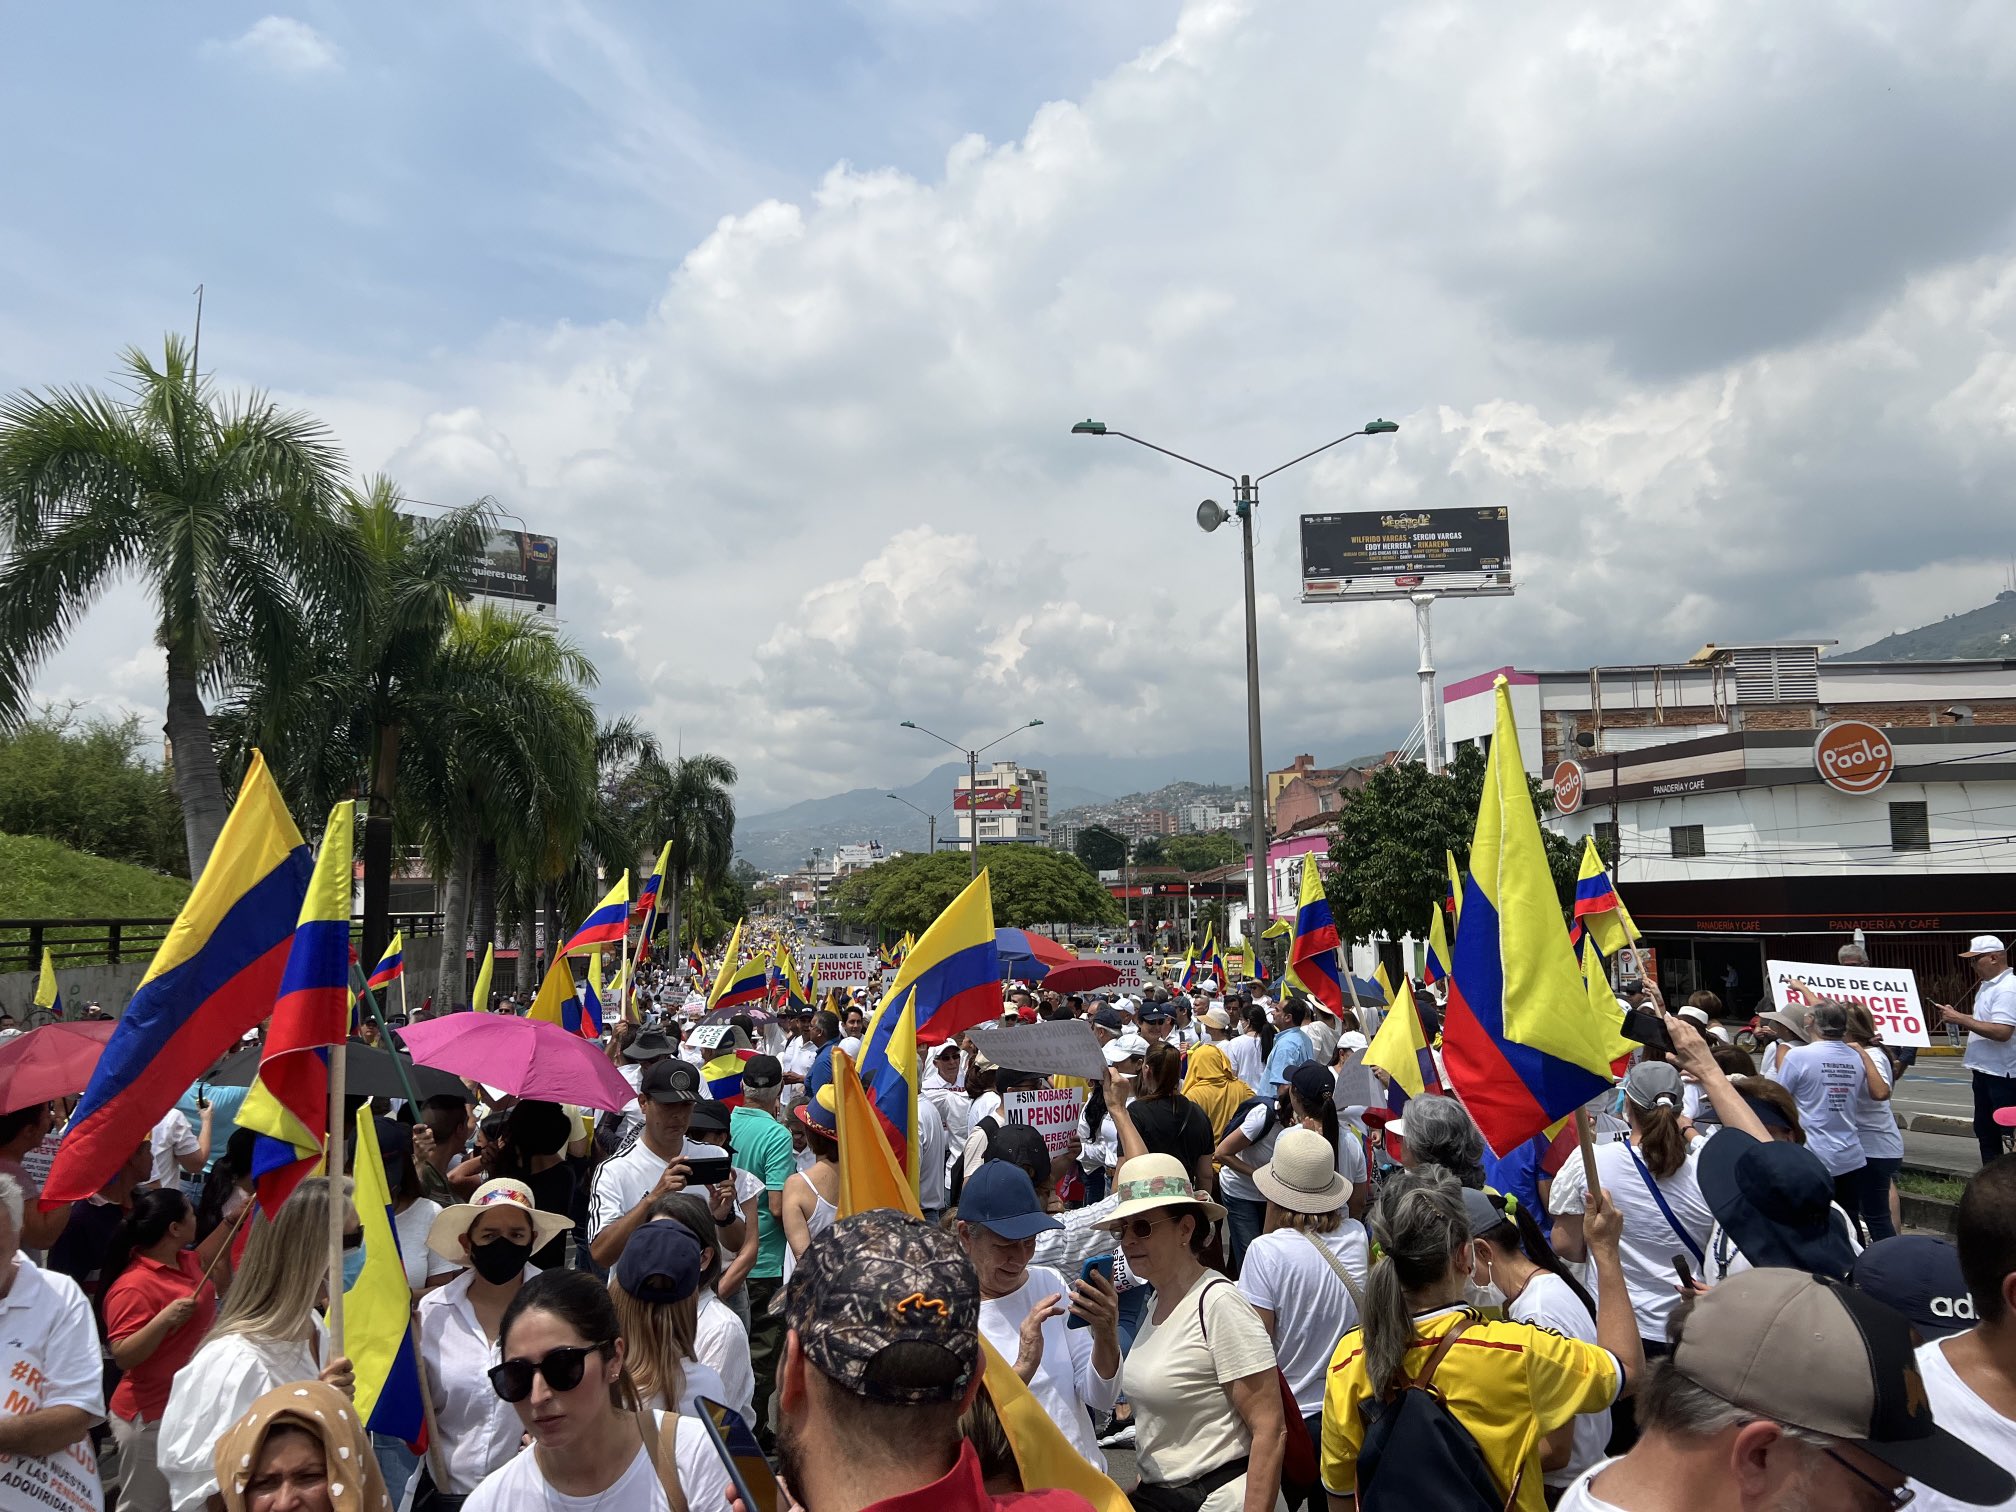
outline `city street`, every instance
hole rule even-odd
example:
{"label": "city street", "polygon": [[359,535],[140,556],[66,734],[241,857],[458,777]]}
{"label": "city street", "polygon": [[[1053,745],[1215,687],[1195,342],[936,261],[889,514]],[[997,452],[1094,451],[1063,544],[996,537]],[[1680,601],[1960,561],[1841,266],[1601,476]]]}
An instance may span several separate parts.
{"label": "city street", "polygon": [[[1899,1083],[1894,1098],[1901,1128],[1925,1115],[1958,1120],[1961,1126],[1972,1125],[1971,1079],[1957,1057],[1923,1057]],[[1957,1126],[1953,1133],[1927,1132],[1907,1127],[1904,1135],[1906,1164],[1934,1170],[1969,1174],[1979,1167],[1978,1151],[1970,1134]]]}

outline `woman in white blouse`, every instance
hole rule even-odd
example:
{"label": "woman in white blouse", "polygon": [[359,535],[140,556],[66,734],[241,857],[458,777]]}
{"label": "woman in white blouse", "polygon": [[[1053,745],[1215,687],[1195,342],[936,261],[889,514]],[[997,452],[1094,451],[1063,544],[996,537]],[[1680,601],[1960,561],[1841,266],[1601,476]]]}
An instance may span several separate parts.
{"label": "woman in white blouse", "polygon": [[[519,1451],[523,1432],[517,1412],[495,1394],[485,1373],[500,1360],[497,1343],[503,1315],[526,1281],[539,1273],[530,1263],[531,1256],[573,1225],[567,1217],[537,1210],[530,1188],[520,1181],[502,1177],[484,1183],[467,1202],[441,1210],[430,1229],[427,1246],[437,1257],[469,1267],[445,1285],[424,1294],[419,1303],[420,1344],[441,1452],[427,1457],[416,1504],[428,1504],[430,1489],[449,1496],[465,1496]],[[448,1483],[433,1486],[433,1465],[443,1465]]]}
{"label": "woman in white blouse", "polygon": [[[221,1427],[236,1420],[250,1405],[276,1386],[318,1378],[348,1394],[354,1390],[351,1362],[346,1356],[325,1360],[325,1335],[317,1310],[326,1305],[330,1188],[325,1178],[304,1179],[271,1222],[255,1220],[241,1264],[208,1337],[175,1381],[160,1428],[158,1464],[168,1482],[174,1512],[200,1512],[217,1489],[211,1455]],[[353,1208],[347,1222],[346,1247],[362,1244],[362,1231]]]}

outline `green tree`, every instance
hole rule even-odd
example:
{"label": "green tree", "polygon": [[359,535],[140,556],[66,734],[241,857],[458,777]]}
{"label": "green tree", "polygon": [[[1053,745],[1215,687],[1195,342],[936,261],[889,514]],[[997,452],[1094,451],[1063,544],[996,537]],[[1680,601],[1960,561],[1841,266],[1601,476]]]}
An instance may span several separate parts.
{"label": "green tree", "polygon": [[282,666],[303,635],[303,610],[352,595],[359,567],[356,545],[338,513],[341,462],[333,440],[317,419],[277,407],[260,394],[218,401],[198,378],[187,343],[170,336],[159,367],[136,347],[123,357],[132,392],[119,398],[85,387],[15,394],[0,402],[0,724],[16,727],[27,717],[28,678],[111,583],[129,577],[141,581],[153,600],[153,636],[166,658],[166,724],[190,875],[201,873],[229,810],[203,690]]}
{"label": "green tree", "polygon": [[1165,844],[1163,836],[1149,834],[1138,837],[1134,844],[1132,857],[1134,864],[1141,866],[1162,865],[1166,859]]}
{"label": "green tree", "polygon": [[[1061,923],[1117,925],[1125,921],[1121,906],[1082,862],[1051,849],[1033,846],[1005,845],[984,848],[983,863],[988,871],[996,926],[1033,927]],[[934,856],[911,854],[896,856],[848,877],[833,893],[833,913],[840,922],[873,926],[894,933],[925,930],[970,881],[970,860],[964,855],[947,852]]]}
{"label": "green tree", "polygon": [[681,918],[691,900],[713,896],[713,890],[728,878],[733,854],[736,808],[732,790],[739,777],[735,765],[722,756],[699,752],[690,757],[679,755],[644,784],[641,822],[649,845],[671,844],[666,883],[668,937],[675,950],[690,939],[712,939],[714,931],[688,929]]}
{"label": "green tree", "polygon": [[1120,868],[1128,857],[1126,840],[1104,825],[1089,825],[1080,830],[1074,843],[1074,855],[1094,872]]}
{"label": "green tree", "polygon": [[0,832],[44,836],[92,855],[172,874],[181,872],[187,858],[180,813],[165,769],[144,759],[147,742],[136,715],[119,720],[81,717],[73,706],[45,710],[9,734],[0,734]]}
{"label": "green tree", "polygon": [[1242,839],[1228,832],[1219,831],[1201,834],[1180,835],[1168,838],[1162,846],[1166,859],[1186,872],[1193,873],[1245,862],[1247,851]]}
{"label": "green tree", "polygon": [[[1379,768],[1361,790],[1349,797],[1332,831],[1325,886],[1340,932],[1351,940],[1383,934],[1395,939],[1424,930],[1446,891],[1445,848],[1466,866],[1483,787],[1487,758],[1473,746],[1464,746],[1443,775],[1431,775],[1421,762]],[[1564,908],[1572,895],[1578,855],[1563,836],[1542,828],[1549,864]],[[1551,812],[1551,792],[1529,779],[1538,812]]]}

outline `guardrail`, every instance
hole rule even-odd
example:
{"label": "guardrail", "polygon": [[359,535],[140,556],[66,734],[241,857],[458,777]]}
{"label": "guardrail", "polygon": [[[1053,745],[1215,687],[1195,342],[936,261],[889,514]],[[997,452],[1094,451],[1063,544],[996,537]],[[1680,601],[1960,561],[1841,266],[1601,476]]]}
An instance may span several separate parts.
{"label": "guardrail", "polygon": [[[59,971],[86,966],[114,966],[150,961],[173,925],[174,918],[127,918],[123,919],[0,919],[0,973],[38,971],[46,948]],[[441,914],[391,914],[391,927],[409,938],[435,937],[441,933]],[[352,918],[353,940],[361,936],[362,918]]]}

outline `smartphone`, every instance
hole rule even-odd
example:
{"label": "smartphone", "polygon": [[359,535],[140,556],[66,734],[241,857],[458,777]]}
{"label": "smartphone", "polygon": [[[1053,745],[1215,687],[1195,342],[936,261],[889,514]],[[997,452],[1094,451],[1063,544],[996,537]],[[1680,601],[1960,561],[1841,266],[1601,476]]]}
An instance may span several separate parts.
{"label": "smartphone", "polygon": [[1686,1254],[1675,1254],[1672,1258],[1672,1263],[1679,1280],[1682,1293],[1692,1293],[1696,1283]]}
{"label": "smartphone", "polygon": [[[1079,1280],[1088,1282],[1094,1273],[1102,1273],[1110,1284],[1114,1282],[1115,1257],[1111,1253],[1088,1258],[1080,1268]],[[1069,1315],[1067,1328],[1081,1328],[1089,1326],[1088,1320],[1074,1312]]]}
{"label": "smartphone", "polygon": [[1662,1016],[1648,1009],[1632,1008],[1625,1012],[1620,1031],[1625,1038],[1668,1052],[1673,1050],[1672,1041]]}
{"label": "smartphone", "polygon": [[712,1186],[730,1179],[732,1172],[732,1162],[730,1156],[724,1155],[709,1157],[684,1157],[690,1167],[689,1186]]}
{"label": "smartphone", "polygon": [[698,1418],[744,1507],[751,1512],[777,1512],[779,1499],[776,1479],[752,1431],[737,1412],[705,1397],[700,1397]]}

